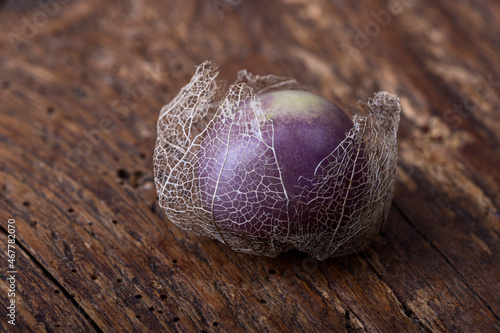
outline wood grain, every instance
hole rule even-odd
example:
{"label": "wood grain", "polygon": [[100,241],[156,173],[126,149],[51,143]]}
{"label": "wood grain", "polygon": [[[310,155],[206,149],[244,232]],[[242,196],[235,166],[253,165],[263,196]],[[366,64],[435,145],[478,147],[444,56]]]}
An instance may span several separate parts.
{"label": "wood grain", "polygon": [[[7,243],[7,219],[16,219],[18,304],[16,326],[9,325],[3,309],[1,325],[3,331],[90,332],[280,332],[500,332],[500,171],[500,65],[499,4],[492,1],[401,0],[348,2],[319,0],[243,1],[49,1],[42,7],[37,1],[6,1],[0,13],[0,205],[2,244]],[[168,222],[159,209],[153,182],[152,159],[159,110],[187,83],[196,65],[209,58],[221,63],[220,77],[230,83],[241,68],[260,74],[290,76],[349,111],[378,91],[385,90],[399,95],[403,106],[399,135],[399,169],[392,210],[382,233],[363,253],[319,262],[295,250],[273,259],[235,253],[218,242],[183,232]],[[6,245],[2,249],[0,304],[8,304]]]}

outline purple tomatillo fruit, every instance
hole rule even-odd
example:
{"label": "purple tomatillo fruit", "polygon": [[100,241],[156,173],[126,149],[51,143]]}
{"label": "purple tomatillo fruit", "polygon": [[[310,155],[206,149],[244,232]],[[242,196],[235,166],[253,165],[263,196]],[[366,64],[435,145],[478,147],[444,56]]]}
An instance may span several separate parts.
{"label": "purple tomatillo fruit", "polygon": [[[352,156],[342,157],[343,151],[335,149],[347,138],[347,134],[354,124],[339,107],[325,99],[309,92],[297,90],[283,90],[258,95],[265,115],[265,122],[272,122],[272,137],[244,136],[255,114],[251,108],[256,104],[242,102],[238,107],[242,121],[235,121],[230,125],[218,123],[219,119],[209,128],[197,154],[199,169],[198,176],[202,201],[213,214],[213,222],[221,233],[228,232],[260,238],[266,238],[273,234],[292,235],[320,232],[325,226],[332,229],[342,222],[343,217],[356,214],[357,200],[366,185],[366,179],[360,179],[360,170],[366,167],[366,161],[363,155]],[[351,172],[334,177],[325,178],[322,163],[332,154],[344,163],[351,163],[347,167]],[[270,151],[262,148],[265,144],[273,147]]]}

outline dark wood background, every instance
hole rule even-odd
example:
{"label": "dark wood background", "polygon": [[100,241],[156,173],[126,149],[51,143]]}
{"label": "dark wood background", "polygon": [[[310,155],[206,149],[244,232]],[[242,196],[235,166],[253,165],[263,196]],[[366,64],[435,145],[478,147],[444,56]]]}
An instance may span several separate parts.
{"label": "dark wood background", "polygon": [[[0,16],[0,133],[1,327],[3,331],[36,332],[204,332],[500,332],[500,2],[483,0],[376,0],[352,1],[300,0],[265,1],[55,0],[44,1],[12,0],[4,3]],[[158,113],[190,79],[196,65],[210,58],[221,63],[221,77],[231,82],[242,67],[258,74],[273,74],[294,77],[310,89],[347,109],[382,89],[399,95],[403,106],[399,135],[399,170],[392,209],[383,232],[372,245],[359,254],[319,262],[293,250],[274,259],[234,253],[219,242],[185,233],[168,222],[159,208],[153,181],[152,159]],[[7,323],[8,285],[7,239],[8,219],[16,219],[16,327]]]}

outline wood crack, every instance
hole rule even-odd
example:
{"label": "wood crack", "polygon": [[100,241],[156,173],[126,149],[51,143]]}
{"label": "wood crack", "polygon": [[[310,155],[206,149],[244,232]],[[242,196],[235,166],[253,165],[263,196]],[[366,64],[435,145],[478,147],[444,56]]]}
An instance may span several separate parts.
{"label": "wood crack", "polygon": [[[16,244],[32,261],[43,273],[62,293],[75,307],[96,331],[100,333],[104,332],[77,301],[75,299],[53,275],[46,269],[43,265],[19,240],[19,238],[16,238]],[[2,226],[0,226],[0,231],[6,235],[8,235],[7,230]]]}
{"label": "wood crack", "polygon": [[470,285],[464,277],[458,270],[454,265],[436,245],[420,230],[417,227],[405,213],[397,204],[393,203],[393,205],[398,212],[409,225],[430,245],[445,261],[469,290],[470,290],[477,299],[481,301],[496,319],[500,322],[500,317],[491,307],[486,300],[483,299]]}
{"label": "wood crack", "polygon": [[[414,312],[398,297],[392,288],[390,288],[391,292],[394,296],[397,301],[399,306],[403,309],[404,313],[411,321],[415,323],[416,326],[420,332],[432,332],[432,329],[426,326]],[[379,273],[378,269],[373,265],[371,261],[366,259],[362,253],[361,255],[378,278],[389,288],[389,284],[385,281]]]}
{"label": "wood crack", "polygon": [[[356,328],[356,324],[350,316],[354,315],[361,325],[364,332],[367,332],[366,325],[363,320],[356,315],[356,313],[348,304],[337,292],[327,281],[326,285],[342,303],[345,310],[344,315],[345,323],[344,321],[344,326],[349,333],[355,332],[359,332],[359,329]],[[325,279],[328,281],[327,277],[324,271],[319,266],[319,270]]]}

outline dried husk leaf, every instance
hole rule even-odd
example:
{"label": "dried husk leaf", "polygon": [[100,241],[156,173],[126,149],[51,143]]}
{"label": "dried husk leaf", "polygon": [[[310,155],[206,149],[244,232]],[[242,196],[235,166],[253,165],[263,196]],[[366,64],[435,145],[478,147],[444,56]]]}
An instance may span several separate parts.
{"label": "dried husk leaf", "polygon": [[[180,228],[221,241],[235,251],[274,257],[280,253],[294,248],[308,253],[318,260],[354,253],[364,249],[381,229],[390,209],[397,170],[397,132],[400,114],[400,104],[397,96],[381,91],[367,102],[368,116],[355,115],[353,121],[354,125],[343,142],[318,165],[313,179],[301,178],[298,183],[301,187],[303,200],[297,200],[287,193],[280,176],[281,170],[277,162],[273,144],[274,134],[272,120],[266,118],[258,95],[267,92],[287,89],[306,90],[293,79],[270,75],[256,76],[244,70],[240,71],[236,82],[225,91],[216,79],[218,65],[208,61],[200,65],[190,81],[171,102],[162,108],[157,125],[158,134],[154,156],[154,176],[160,205],[169,219]],[[258,163],[249,163],[239,166],[252,181],[242,181],[233,196],[221,195],[200,185],[200,175],[205,174],[206,163],[199,162],[200,150],[207,146],[205,140],[217,140],[217,146],[224,150],[230,140],[240,140],[250,146],[245,151],[251,154]],[[242,232],[241,229],[228,227],[228,221],[221,223],[213,216],[220,216],[220,209],[226,210],[224,216],[253,213],[249,218],[259,229],[252,232]],[[289,233],[291,223],[296,223],[303,211],[314,214],[317,223],[312,227],[302,226],[300,232]],[[243,123],[247,126],[235,126],[240,130],[235,137],[222,137],[216,133],[224,133],[223,127]],[[250,116],[240,111],[241,102],[251,103],[253,112]],[[209,181],[221,181],[215,171]],[[262,195],[266,196],[265,207],[261,207]],[[358,180],[357,182],[337,181],[341,179]],[[356,161],[362,158],[368,162],[361,164]],[[216,166],[224,161],[214,161]]]}

